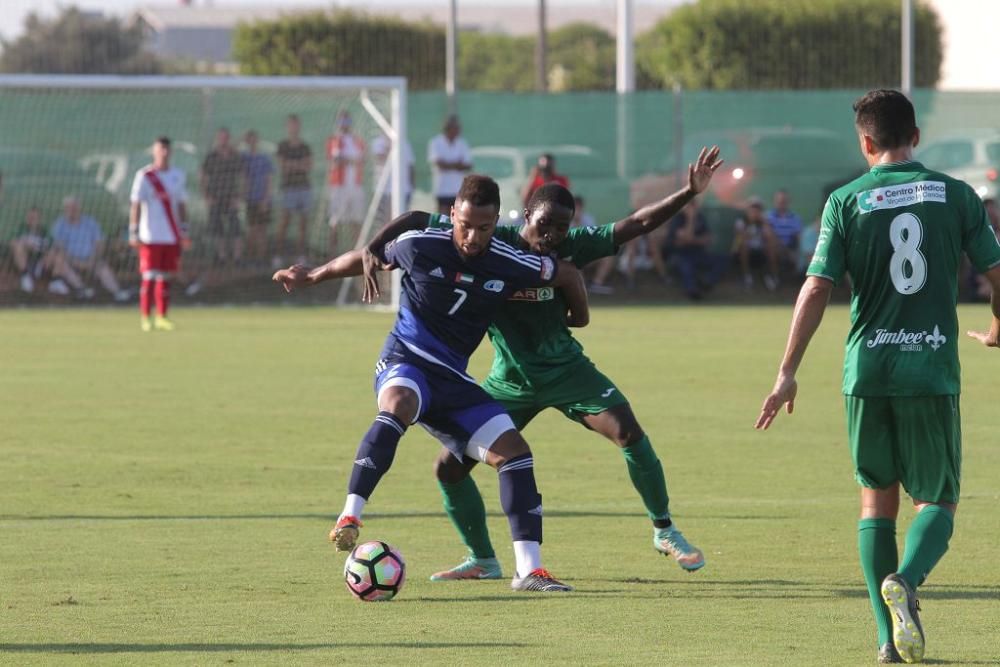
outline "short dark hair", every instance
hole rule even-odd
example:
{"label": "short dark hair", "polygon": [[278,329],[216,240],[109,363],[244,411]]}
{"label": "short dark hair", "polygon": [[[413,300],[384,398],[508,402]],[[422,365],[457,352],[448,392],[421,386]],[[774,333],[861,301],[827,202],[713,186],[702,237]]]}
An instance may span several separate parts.
{"label": "short dark hair", "polygon": [[490,205],[495,206],[499,211],[501,204],[499,186],[493,179],[487,176],[478,174],[465,175],[455,201],[465,201],[477,207]]}
{"label": "short dark hair", "polygon": [[526,206],[528,211],[533,211],[537,208],[545,204],[553,204],[567,208],[571,211],[575,212],[576,206],[575,198],[569,190],[563,186],[556,183],[547,183],[537,188],[532,194]]}
{"label": "short dark hair", "polygon": [[171,139],[166,136],[159,136],[154,143],[159,144],[168,149],[171,145]]}
{"label": "short dark hair", "polygon": [[878,148],[887,150],[910,145],[917,131],[914,107],[908,98],[899,91],[887,89],[877,89],[869,92],[855,102],[853,106],[855,113],[855,124],[860,131],[871,137]]}

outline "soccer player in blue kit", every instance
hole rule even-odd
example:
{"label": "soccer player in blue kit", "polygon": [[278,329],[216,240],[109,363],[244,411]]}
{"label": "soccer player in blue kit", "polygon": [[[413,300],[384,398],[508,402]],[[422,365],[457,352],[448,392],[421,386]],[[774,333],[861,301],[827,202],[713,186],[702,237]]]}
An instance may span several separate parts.
{"label": "soccer player in blue kit", "polygon": [[[568,301],[569,317],[578,324],[587,319],[586,294],[581,276],[572,264],[526,253],[493,237],[500,211],[499,186],[490,178],[478,175],[466,176],[451,212],[452,230],[430,229],[405,233],[386,245],[382,257],[377,258],[385,269],[399,268],[403,272],[400,310],[376,365],[375,387],[379,413],[358,447],[343,511],[330,535],[338,550],[351,550],[357,541],[363,508],[383,475],[391,466],[398,443],[410,424],[420,423],[461,461],[468,457],[487,463],[498,471],[501,506],[509,521],[517,569],[511,585],[514,590],[569,591],[571,587],[555,579],[541,564],[542,504],[535,482],[531,450],[504,409],[466,373],[468,360],[485,335],[495,313],[516,290],[550,285],[562,289]],[[299,265],[276,272],[273,279],[289,290],[343,276],[338,272],[343,256],[313,270]]]}

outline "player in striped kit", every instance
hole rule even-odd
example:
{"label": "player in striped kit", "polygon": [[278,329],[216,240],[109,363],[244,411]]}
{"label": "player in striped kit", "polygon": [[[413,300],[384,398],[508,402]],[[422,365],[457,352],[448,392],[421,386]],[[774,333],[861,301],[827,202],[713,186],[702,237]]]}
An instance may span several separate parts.
{"label": "player in striped kit", "polygon": [[[171,141],[162,135],[152,144],[153,163],[138,170],[133,181],[130,198],[129,244],[138,249],[141,278],[140,299],[141,329],[148,332],[154,329],[168,331],[175,328],[167,316],[170,294],[170,280],[178,270],[181,250],[191,246],[187,236],[186,177],[183,171],[170,165]],[[155,299],[156,315],[151,321],[151,306]]]}

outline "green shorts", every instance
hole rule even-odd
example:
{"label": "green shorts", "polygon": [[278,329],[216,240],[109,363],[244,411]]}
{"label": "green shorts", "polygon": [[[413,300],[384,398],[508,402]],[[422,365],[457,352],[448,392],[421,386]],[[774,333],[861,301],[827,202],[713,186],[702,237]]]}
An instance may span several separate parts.
{"label": "green shorts", "polygon": [[599,371],[589,360],[573,365],[559,380],[540,387],[518,385],[489,375],[483,384],[483,388],[507,410],[518,430],[522,430],[538,413],[547,408],[556,408],[569,418],[582,423],[584,416],[602,413],[612,407],[629,402],[612,381]]}
{"label": "green shorts", "polygon": [[928,502],[957,503],[959,498],[961,465],[961,428],[958,396],[876,397],[845,396],[849,437],[857,481],[867,488],[885,488],[899,481],[913,499]]}

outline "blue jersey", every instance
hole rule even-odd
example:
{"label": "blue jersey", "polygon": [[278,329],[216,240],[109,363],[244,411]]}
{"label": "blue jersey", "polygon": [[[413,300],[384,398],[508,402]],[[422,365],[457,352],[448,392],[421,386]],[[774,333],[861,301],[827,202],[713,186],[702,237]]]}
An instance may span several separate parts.
{"label": "blue jersey", "polygon": [[521,289],[549,285],[556,275],[556,264],[551,258],[525,253],[494,237],[484,252],[472,258],[464,258],[454,245],[451,230],[427,229],[423,231],[407,232],[385,246],[382,259],[403,271],[400,307],[396,322],[387,342],[383,357],[399,345],[426,362],[447,368],[464,376],[469,359],[482,340],[497,311],[512,294]]}

